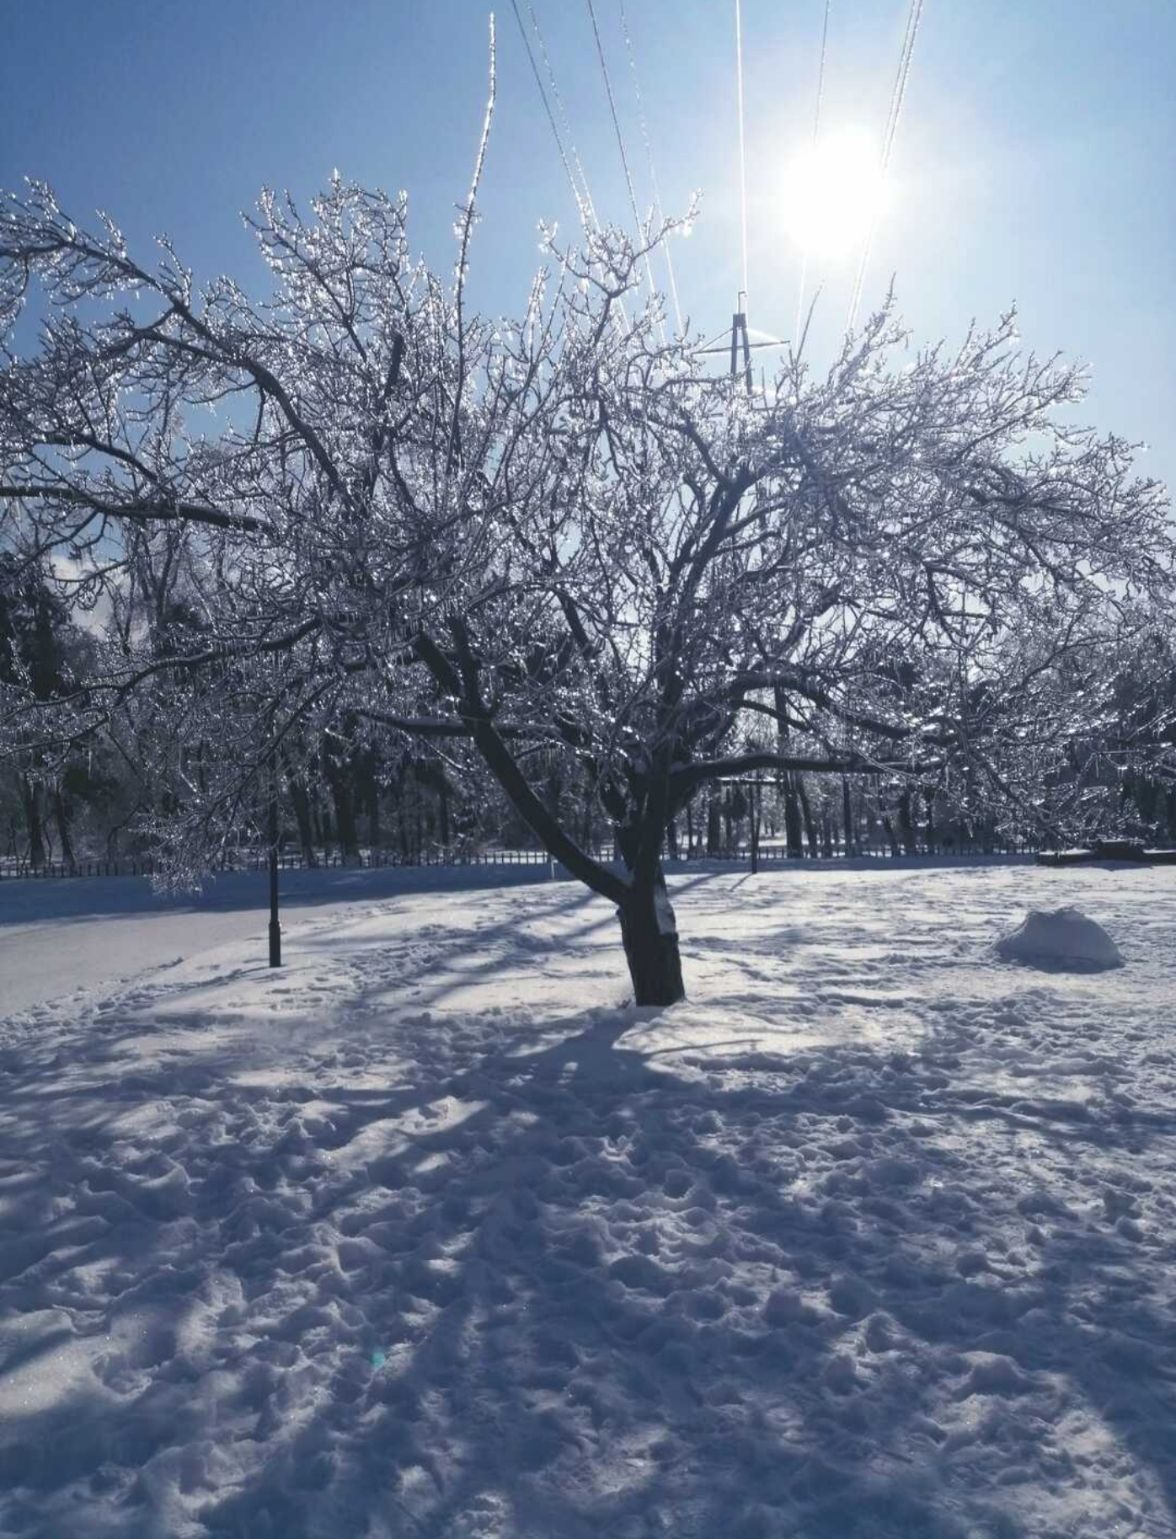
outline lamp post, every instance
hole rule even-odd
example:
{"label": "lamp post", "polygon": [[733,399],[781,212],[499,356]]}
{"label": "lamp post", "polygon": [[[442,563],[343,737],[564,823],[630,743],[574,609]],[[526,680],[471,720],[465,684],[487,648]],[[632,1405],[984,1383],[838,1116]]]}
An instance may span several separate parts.
{"label": "lamp post", "polygon": [[751,782],[752,791],[751,802],[750,857],[750,874],[757,874],[759,869],[759,844],[760,822],[762,801],[761,796],[761,781],[757,778]]}
{"label": "lamp post", "polygon": [[749,818],[750,846],[750,875],[758,874],[759,867],[760,826],[762,815],[762,792],[764,782],[758,776],[754,778],[734,777],[723,777],[716,783],[724,785],[734,785],[748,787],[750,791],[748,812]]}
{"label": "lamp post", "polygon": [[281,930],[279,918],[278,873],[278,808],[276,754],[271,759],[270,769],[269,824],[269,967],[279,967],[281,963]]}

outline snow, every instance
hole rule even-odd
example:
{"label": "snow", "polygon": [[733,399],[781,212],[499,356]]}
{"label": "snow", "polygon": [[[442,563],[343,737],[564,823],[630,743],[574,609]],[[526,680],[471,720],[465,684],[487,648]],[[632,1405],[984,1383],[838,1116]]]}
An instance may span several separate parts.
{"label": "snow", "polygon": [[[0,1025],[0,1533],[47,1539],[502,1539],[797,1536],[801,1539],[1171,1539],[1176,1533],[1176,889],[1171,870],[922,865],[672,875],[691,1001],[668,1010],[628,1008],[615,911],[570,882],[420,891],[312,878],[285,917],[285,968],[264,967],[264,911],[210,906],[163,911],[170,956],[132,976],[122,938],[100,984],[88,950],[71,974],[71,934],[161,917],[153,908],[115,918],[76,884],[25,884],[25,909],[0,906],[0,970],[22,1000]],[[1081,908],[1118,938],[1126,966],[1110,973],[1004,966],[992,950],[1029,906]],[[36,995],[31,963],[54,944],[60,961]]]}
{"label": "snow", "polygon": [[1037,966],[1076,970],[1101,970],[1123,966],[1123,958],[1114,941],[1098,923],[1074,907],[1064,907],[1053,911],[1031,911],[1019,927],[996,942],[996,953],[1005,960],[1022,962]]}
{"label": "snow", "polygon": [[[161,897],[145,877],[0,880],[0,1016],[76,987],[92,988],[109,980],[121,981],[240,937],[258,937],[259,956],[266,953],[268,877],[267,873],[229,873],[212,878],[201,893]],[[281,921],[284,926],[290,914],[337,903],[344,913],[357,898],[407,891],[423,892],[458,879],[467,887],[498,886],[537,880],[546,875],[546,867],[502,867],[297,870],[280,872]]]}
{"label": "snow", "polygon": [[659,934],[667,936],[677,936],[676,917],[667,892],[660,887],[655,890],[654,898],[656,923]]}

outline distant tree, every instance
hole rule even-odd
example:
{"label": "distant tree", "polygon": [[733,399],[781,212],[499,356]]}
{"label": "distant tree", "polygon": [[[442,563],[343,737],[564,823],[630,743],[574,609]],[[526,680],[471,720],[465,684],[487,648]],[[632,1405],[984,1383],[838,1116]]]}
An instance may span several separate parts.
{"label": "distant tree", "polygon": [[[85,643],[71,623],[68,607],[38,564],[19,561],[0,549],[0,690],[21,694],[36,705],[47,706],[61,696],[81,659]],[[25,838],[25,851],[30,866],[40,868],[50,856],[51,829],[56,829],[63,862],[74,865],[70,827],[73,802],[77,797],[90,798],[95,784],[78,757],[60,753],[69,740],[44,743],[35,727],[36,716],[26,719],[24,731],[10,729],[8,769]]]}
{"label": "distant tree", "polygon": [[[275,282],[265,305],[225,278],[201,290],[166,242],[155,267],[134,260],[113,224],[91,234],[70,220],[41,185],[0,212],[0,311],[10,325],[34,279],[51,306],[34,354],[5,353],[0,392],[0,540],[19,554],[66,553],[94,587],[115,593],[160,528],[183,527],[200,613],[170,615],[167,645],[132,628],[98,654],[92,675],[50,704],[8,683],[10,740],[38,710],[62,738],[97,732],[137,694],[146,698],[153,752],[176,769],[180,794],[155,831],[178,868],[198,869],[257,794],[271,763],[335,733],[360,750],[368,731],[430,742],[453,779],[476,754],[545,849],[616,907],[636,1001],[668,1004],[683,994],[678,938],[660,867],[667,827],[713,781],[757,774],[958,778],[974,803],[1043,830],[1064,827],[1066,754],[1107,699],[1109,673],[1170,610],[1174,547],[1162,487],[1133,477],[1129,445],[1068,424],[1064,409],[1081,395],[1075,369],[1021,353],[1011,317],[956,349],[911,350],[888,305],[816,376],[797,349],[764,390],[715,374],[694,338],[665,339],[659,309],[640,300],[644,250],[616,232],[593,235],[582,254],[550,248],[519,321],[471,315],[464,294],[474,195],[459,220],[456,275],[445,282],[409,256],[404,202],[335,181],[306,218],[269,194],[250,223]],[[620,869],[594,858],[564,784],[591,796],[622,857]]]}

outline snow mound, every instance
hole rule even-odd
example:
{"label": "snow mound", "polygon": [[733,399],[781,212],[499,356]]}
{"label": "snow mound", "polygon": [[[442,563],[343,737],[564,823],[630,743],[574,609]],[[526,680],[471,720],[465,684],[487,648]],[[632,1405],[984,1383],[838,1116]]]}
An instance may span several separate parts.
{"label": "snow mound", "polygon": [[1031,911],[1019,927],[996,942],[996,951],[1002,959],[1073,971],[1095,971],[1123,966],[1123,958],[1114,941],[1099,924],[1076,908],[1067,907],[1051,911]]}

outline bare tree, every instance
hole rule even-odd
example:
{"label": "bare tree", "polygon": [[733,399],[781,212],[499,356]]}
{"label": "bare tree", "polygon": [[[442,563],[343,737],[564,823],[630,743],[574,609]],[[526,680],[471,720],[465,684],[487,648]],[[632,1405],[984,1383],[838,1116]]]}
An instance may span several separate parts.
{"label": "bare tree", "polygon": [[[759,771],[957,777],[974,801],[1011,808],[1025,826],[1061,826],[1065,756],[1109,697],[1108,675],[1168,613],[1174,552],[1162,487],[1133,477],[1129,445],[1070,425],[1065,411],[1082,393],[1076,369],[1021,353],[1011,316],[957,348],[913,350],[887,305],[818,377],[794,351],[764,389],[715,375],[695,339],[662,340],[660,312],[638,298],[644,245],[606,231],[575,253],[554,245],[518,321],[471,316],[463,298],[474,195],[461,214],[456,274],[445,282],[409,256],[405,203],[335,181],[304,220],[292,203],[266,194],[251,226],[275,279],[265,305],[225,278],[200,291],[167,243],[154,267],[134,261],[113,225],[86,233],[38,185],[0,213],[0,309],[10,324],[34,282],[50,307],[35,354],[6,353],[0,380],[0,540],[27,561],[67,554],[86,591],[120,592],[160,528],[182,526],[193,603],[108,641],[97,671],[50,704],[9,693],[9,716],[26,743],[34,709],[47,744],[97,731],[146,691],[157,754],[170,755],[183,793],[158,831],[177,865],[198,866],[248,802],[271,760],[328,731],[392,731],[427,740],[454,773],[476,753],[546,849],[617,909],[636,1001],[665,1004],[683,996],[678,940],[660,866],[667,826],[710,781]],[[539,781],[562,754],[614,830],[621,866],[597,860]],[[199,780],[187,760],[197,739],[207,748]]]}

